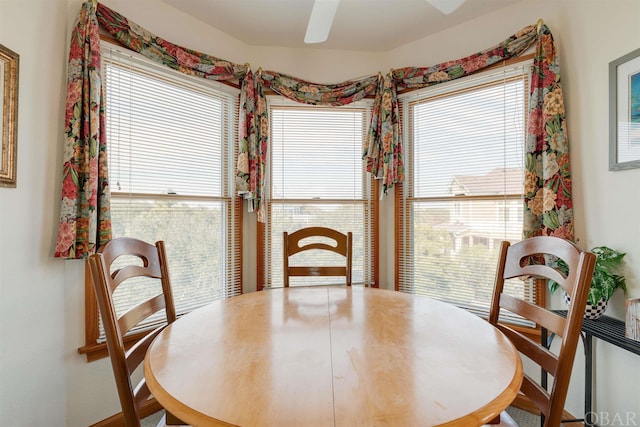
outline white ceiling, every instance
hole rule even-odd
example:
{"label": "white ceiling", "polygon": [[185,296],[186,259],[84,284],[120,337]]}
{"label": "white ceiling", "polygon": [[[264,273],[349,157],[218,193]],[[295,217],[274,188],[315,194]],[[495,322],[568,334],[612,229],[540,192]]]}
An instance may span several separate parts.
{"label": "white ceiling", "polygon": [[304,44],[304,38],[307,24],[313,5],[313,0],[161,0],[164,2],[249,45],[256,46],[271,46],[295,48],[311,48],[368,51],[386,51],[516,3],[523,0],[466,0],[459,8],[449,15],[444,15],[424,0],[341,0],[327,41],[319,44]]}

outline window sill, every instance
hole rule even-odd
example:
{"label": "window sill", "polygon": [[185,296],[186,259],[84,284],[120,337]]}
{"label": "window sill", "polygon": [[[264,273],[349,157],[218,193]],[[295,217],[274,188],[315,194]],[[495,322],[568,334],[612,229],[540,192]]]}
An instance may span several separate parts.
{"label": "window sill", "polygon": [[520,326],[512,324],[505,324],[510,328],[524,335],[528,338],[535,342],[540,342],[541,338],[541,329],[537,324],[536,327],[532,327]]}
{"label": "window sill", "polygon": [[[92,362],[109,356],[108,350],[106,342],[87,344],[84,346],[78,348],[78,353],[86,355],[87,362]],[[133,344],[148,333],[148,331],[142,331],[126,336],[125,335],[124,340],[125,348],[128,350]]]}

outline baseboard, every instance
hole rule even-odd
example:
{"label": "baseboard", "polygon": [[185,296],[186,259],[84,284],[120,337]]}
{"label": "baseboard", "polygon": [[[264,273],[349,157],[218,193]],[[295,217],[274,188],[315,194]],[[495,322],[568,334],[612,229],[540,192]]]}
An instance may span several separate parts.
{"label": "baseboard", "polygon": [[[522,394],[518,394],[514,400],[511,405],[517,408],[528,412],[538,416],[540,415],[540,410],[532,403],[528,397]],[[571,422],[569,423],[562,423],[562,427],[584,427],[584,422]],[[563,419],[575,419],[578,418],[569,413],[565,410],[563,413]]]}
{"label": "baseboard", "polygon": [[[126,427],[124,422],[124,418],[122,412],[120,412],[94,424],[88,427]],[[163,408],[154,398],[150,398],[143,406],[141,412],[143,418],[155,413],[163,409]]]}

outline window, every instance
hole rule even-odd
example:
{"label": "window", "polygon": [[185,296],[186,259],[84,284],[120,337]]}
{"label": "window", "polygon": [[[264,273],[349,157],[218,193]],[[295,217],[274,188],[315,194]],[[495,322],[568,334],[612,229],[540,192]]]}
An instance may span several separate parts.
{"label": "window", "polygon": [[[401,291],[420,294],[450,302],[481,314],[487,314],[491,299],[499,246],[501,240],[518,241],[522,238],[525,133],[528,93],[528,63],[519,63],[410,94],[401,100],[407,141],[407,183],[396,193],[397,213],[397,288]],[[508,291],[536,302],[536,284],[513,279],[508,285]]]}
{"label": "window", "polygon": [[[266,224],[259,228],[259,248],[264,270],[259,278],[259,286],[280,287],[283,282],[283,254],[282,250],[283,231],[291,231],[310,226],[325,226],[345,233],[349,231],[353,232],[353,253],[352,284],[371,285],[376,281],[376,269],[373,261],[377,239],[376,231],[377,202],[373,196],[375,181],[366,173],[362,158],[363,145],[369,118],[369,104],[359,103],[338,107],[315,107],[291,103],[275,97],[270,99],[271,142],[270,175],[270,198],[268,203]],[[314,283],[313,279],[322,284],[341,283],[339,278],[302,278],[292,277],[290,285]],[[330,260],[326,260],[327,265],[338,264]]]}
{"label": "window", "polygon": [[[241,207],[233,196],[234,152],[238,109],[237,92],[220,84],[187,76],[130,53],[123,53],[113,46],[103,44],[103,70],[106,105],[106,122],[113,237],[129,236],[150,242],[165,240],[169,269],[178,316],[211,301],[241,293],[241,252],[240,247]],[[145,298],[132,282],[114,295],[117,311]],[[96,308],[87,307],[87,325],[97,325],[93,331],[87,331],[87,345],[104,340]]]}

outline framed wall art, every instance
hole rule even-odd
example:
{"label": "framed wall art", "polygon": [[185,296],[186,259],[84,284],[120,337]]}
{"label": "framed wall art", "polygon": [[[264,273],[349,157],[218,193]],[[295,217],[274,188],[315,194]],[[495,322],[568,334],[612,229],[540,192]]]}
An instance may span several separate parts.
{"label": "framed wall art", "polygon": [[2,137],[0,156],[0,186],[7,187],[16,187],[17,151],[17,127],[18,93],[19,55],[4,46],[0,44],[0,92],[3,96],[0,105],[0,111],[2,111],[2,123],[0,123],[0,133]]}
{"label": "framed wall art", "polygon": [[637,49],[609,63],[609,89],[610,103],[609,131],[610,135],[609,148],[609,170],[615,171],[636,168],[640,168],[640,49]]}

